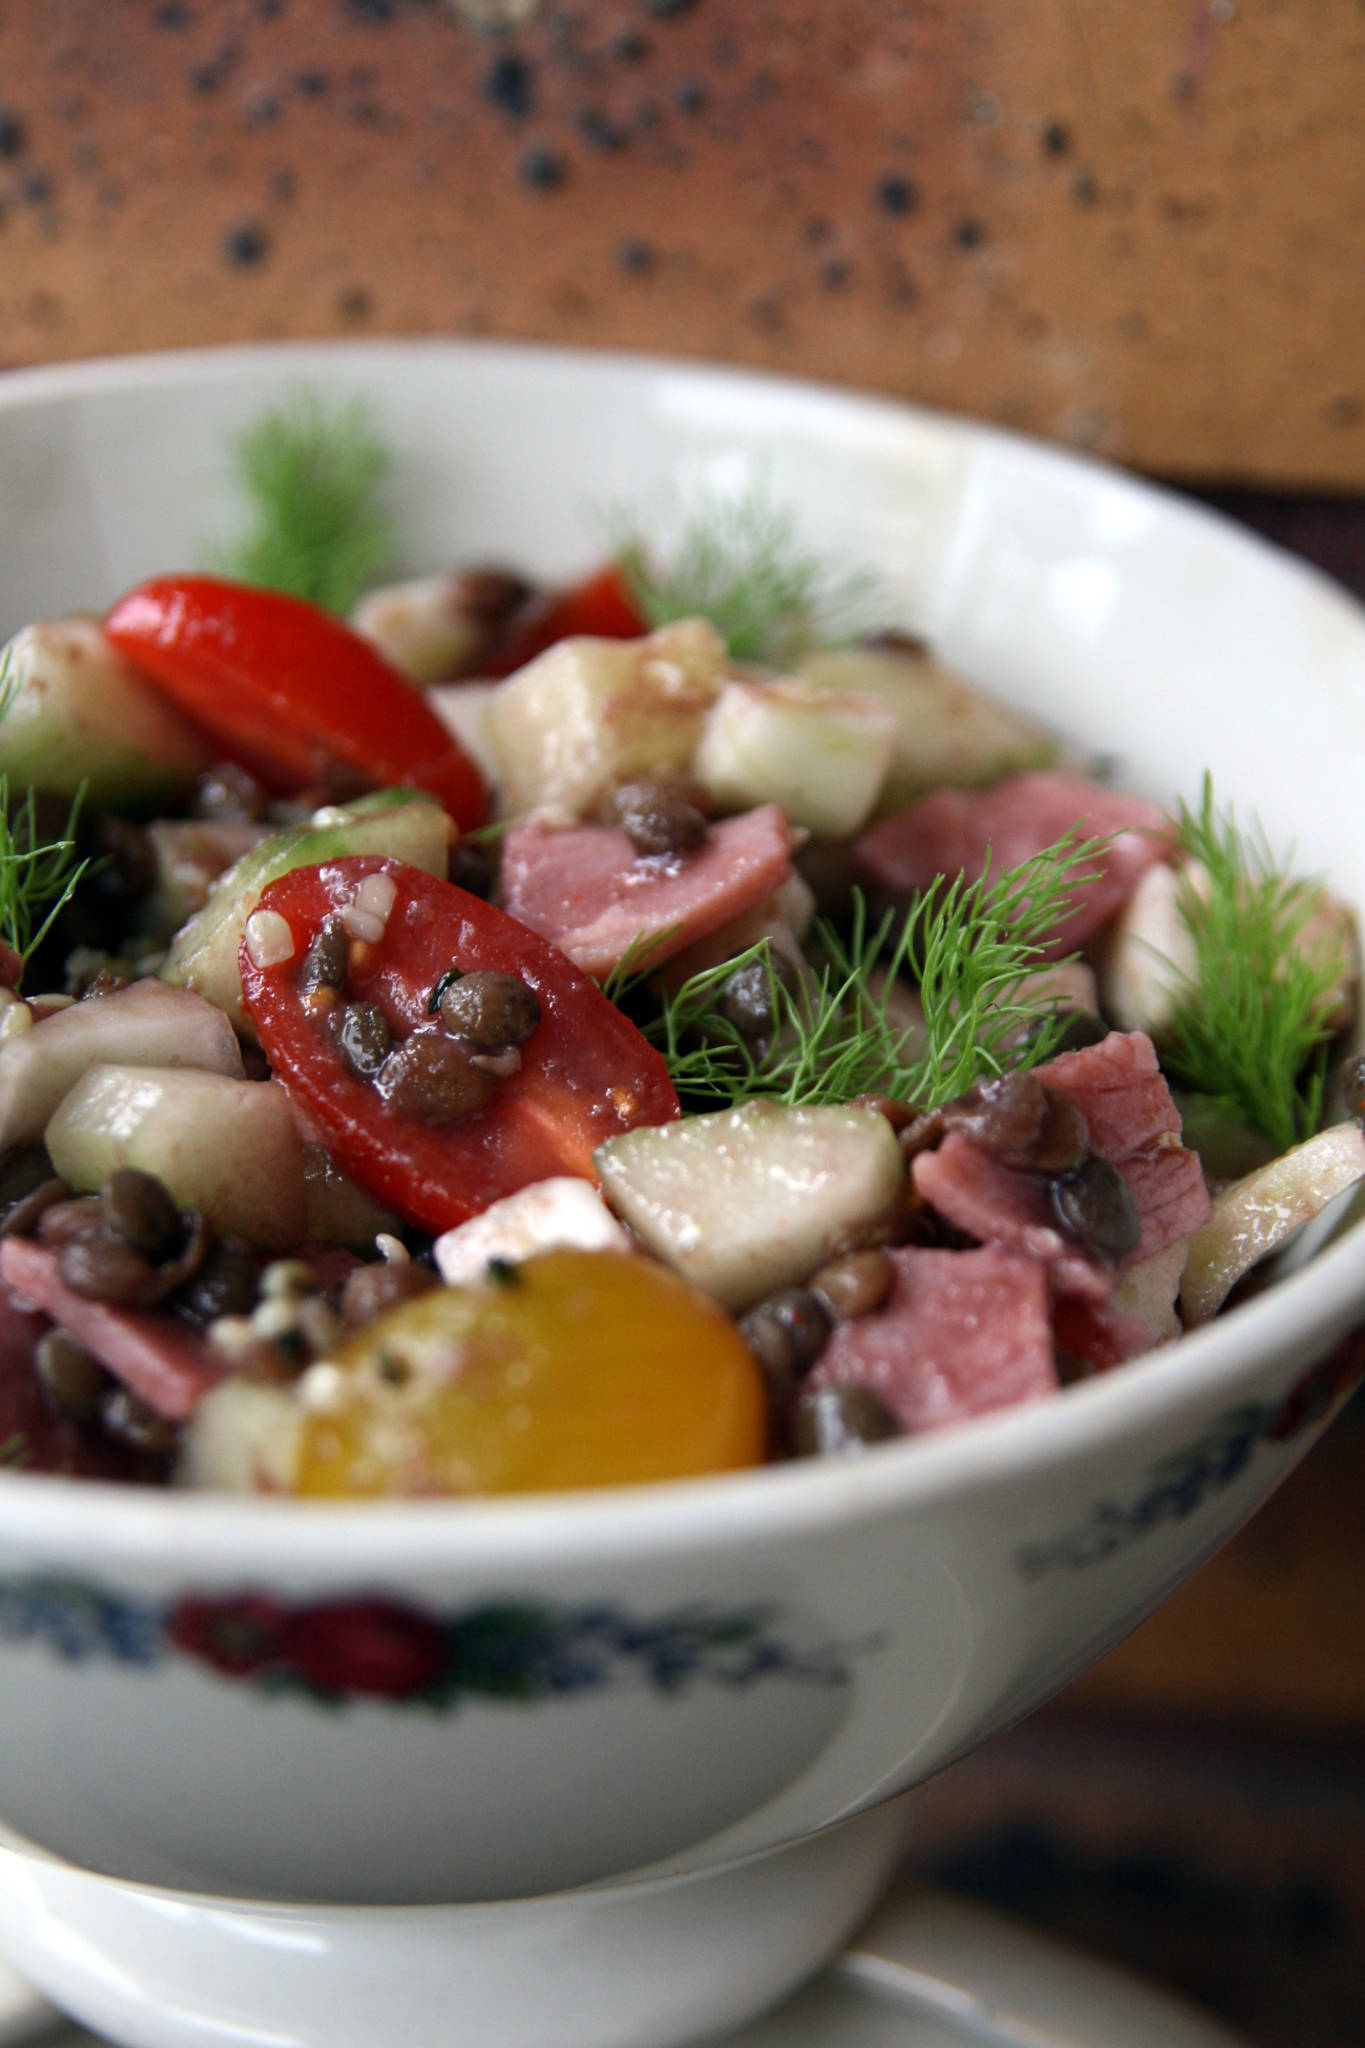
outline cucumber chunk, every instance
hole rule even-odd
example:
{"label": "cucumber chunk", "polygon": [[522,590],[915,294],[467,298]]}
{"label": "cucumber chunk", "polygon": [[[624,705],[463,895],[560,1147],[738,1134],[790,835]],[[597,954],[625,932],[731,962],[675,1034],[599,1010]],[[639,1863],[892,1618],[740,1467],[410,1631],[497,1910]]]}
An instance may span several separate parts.
{"label": "cucumber chunk", "polygon": [[60,1010],[23,1034],[0,1041],[0,1150],[37,1139],[63,1099],[90,1066],[115,1062],[128,1066],[199,1068],[228,1077],[243,1077],[240,1047],[227,1019],[214,1007],[189,991],[173,989],[156,980],[145,980]]}
{"label": "cucumber chunk", "polygon": [[801,1281],[835,1252],[869,1241],[892,1212],[905,1177],[901,1153],[889,1123],[876,1111],[848,1106],[793,1107],[756,1100],[736,1109],[627,1132],[600,1147],[593,1156],[608,1202],[656,1256],[732,1311],[745,1308],[779,1287]]}
{"label": "cucumber chunk", "polygon": [[797,672],[831,691],[869,693],[882,699],[895,715],[897,727],[893,756],[878,808],[884,816],[943,784],[965,787],[981,786],[1027,769],[1048,765],[1058,757],[1057,743],[1050,736],[940,666],[927,652],[910,643],[903,648],[864,647],[811,653],[797,665]]}
{"label": "cucumber chunk", "polygon": [[807,680],[787,677],[767,681],[740,681],[727,684],[711,711],[693,764],[695,773],[723,810],[741,811],[769,801],[781,804],[794,825],[805,827],[820,837],[851,838],[867,823],[882,790],[896,742],[896,713],[877,696],[822,688]]}
{"label": "cucumber chunk", "polygon": [[288,1098],[277,1083],[248,1081],[181,1069],[104,1065],[91,1068],[66,1096],[46,1127],[46,1144],[56,1172],[78,1190],[94,1192],[120,1167],[134,1167],[160,1178],[179,1206],[199,1210],[219,1233],[271,1250],[291,1250],[305,1239],[308,1221],[302,1146]]}
{"label": "cucumber chunk", "polygon": [[1218,1193],[1210,1220],[1191,1236],[1181,1287],[1180,1306],[1186,1327],[1196,1327],[1213,1317],[1237,1281],[1338,1196],[1365,1179],[1365,1132],[1354,1120],[1329,1127]]}
{"label": "cucumber chunk", "polygon": [[4,649],[14,694],[0,723],[0,771],[8,775],[11,786],[70,799],[84,783],[90,808],[155,811],[183,794],[213,757],[208,742],[113,647],[94,618],[77,618],[27,625]]}
{"label": "cucumber chunk", "polygon": [[238,957],[247,921],[268,884],[292,870],[354,855],[377,854],[399,859],[434,876],[445,877],[454,833],[452,821],[436,801],[405,789],[379,792],[318,814],[310,824],[283,830],[247,853],[214,886],[203,909],[176,935],[161,971],[163,980],[191,989],[227,1013],[237,1031],[247,1038],[254,1035],[242,1001]]}

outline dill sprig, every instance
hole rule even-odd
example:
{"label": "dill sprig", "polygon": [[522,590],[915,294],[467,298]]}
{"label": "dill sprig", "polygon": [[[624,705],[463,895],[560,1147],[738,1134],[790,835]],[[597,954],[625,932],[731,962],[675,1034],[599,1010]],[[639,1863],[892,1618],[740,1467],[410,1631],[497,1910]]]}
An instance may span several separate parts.
{"label": "dill sprig", "polygon": [[1292,877],[1274,857],[1259,827],[1247,834],[1238,827],[1231,809],[1219,811],[1206,773],[1198,811],[1180,805],[1179,845],[1198,866],[1184,877],[1178,905],[1194,944],[1196,968],[1178,985],[1162,1058],[1173,1078],[1190,1091],[1213,1099],[1251,1123],[1283,1151],[1313,1134],[1321,1120],[1328,1043],[1334,1035],[1330,1000],[1348,968],[1344,936],[1325,922],[1321,932],[1308,930],[1324,905],[1321,883]]}
{"label": "dill sprig", "polygon": [[329,406],[318,393],[305,388],[292,393],[242,431],[232,443],[233,466],[250,511],[250,526],[238,542],[220,553],[215,566],[236,579],[303,598],[329,611],[345,613],[394,555],[394,525],[381,491],[393,463],[366,402],[358,399]]}
{"label": "dill sprig", "polygon": [[[689,1103],[729,1105],[759,1095],[792,1105],[840,1103],[862,1093],[885,1093],[928,1109],[954,1099],[984,1077],[1039,1064],[1054,1052],[1066,1024],[1055,1004],[1026,1000],[1019,985],[1044,961],[1046,938],[1094,871],[1087,866],[1107,842],[1068,838],[995,877],[937,879],[902,916],[891,912],[874,924],[856,891],[848,937],[821,921],[814,932],[820,964],[794,985],[780,974],[768,940],[664,993],[659,1016],[641,1027],[662,1052],[677,1090]],[[773,1028],[762,1042],[749,1039],[725,1016],[720,995],[731,975],[756,963],[764,967]],[[924,1027],[908,1026],[895,1016],[896,980],[904,973],[918,982]]]}
{"label": "dill sprig", "polygon": [[[8,775],[0,773],[0,938],[26,965],[70,899],[89,864],[77,854],[76,836],[85,787],[73,799],[62,835],[46,842],[40,836],[34,790],[30,787],[17,805],[12,803]],[[8,648],[0,658],[0,720],[8,713],[19,687]]]}
{"label": "dill sprig", "polygon": [[672,540],[649,540],[641,533],[638,515],[608,514],[607,525],[616,559],[644,616],[656,627],[684,617],[703,615],[717,628],[734,658],[784,665],[811,647],[839,644],[885,621],[875,617],[876,580],[822,560],[803,542],[795,515],[757,486],[738,497],[707,489],[688,502]]}

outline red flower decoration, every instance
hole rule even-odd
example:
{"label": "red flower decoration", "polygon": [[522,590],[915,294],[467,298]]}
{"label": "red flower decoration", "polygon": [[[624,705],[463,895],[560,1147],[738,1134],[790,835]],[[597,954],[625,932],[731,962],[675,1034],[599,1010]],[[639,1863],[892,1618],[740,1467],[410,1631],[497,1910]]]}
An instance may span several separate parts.
{"label": "red flower decoration", "polygon": [[422,1691],[440,1677],[445,1663],[445,1636],[439,1624],[405,1606],[378,1597],[325,1604],[302,1609],[290,1616],[281,1651],[282,1658],[303,1681],[323,1691],[398,1700]]}
{"label": "red flower decoration", "polygon": [[182,1649],[228,1676],[249,1676],[277,1661],[288,1620],[287,1612],[274,1601],[259,1595],[241,1595],[223,1599],[191,1597],[180,1602],[170,1615],[167,1625],[167,1636]]}

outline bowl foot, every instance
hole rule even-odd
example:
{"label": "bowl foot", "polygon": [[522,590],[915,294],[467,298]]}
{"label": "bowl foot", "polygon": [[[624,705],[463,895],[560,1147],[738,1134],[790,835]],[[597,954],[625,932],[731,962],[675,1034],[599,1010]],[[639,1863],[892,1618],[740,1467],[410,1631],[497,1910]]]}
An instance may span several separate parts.
{"label": "bowl foot", "polygon": [[735,1868],[677,1879],[658,1877],[503,1903],[391,1907],[266,1904],[157,1890],[85,1872],[0,1829],[0,1944],[26,1976],[61,2007],[124,2048],[219,2048],[224,2040],[305,2048],[368,2048],[389,2039],[411,2048],[673,2048],[739,2024],[779,2000],[837,1949],[871,1908],[905,1840],[902,1801]]}

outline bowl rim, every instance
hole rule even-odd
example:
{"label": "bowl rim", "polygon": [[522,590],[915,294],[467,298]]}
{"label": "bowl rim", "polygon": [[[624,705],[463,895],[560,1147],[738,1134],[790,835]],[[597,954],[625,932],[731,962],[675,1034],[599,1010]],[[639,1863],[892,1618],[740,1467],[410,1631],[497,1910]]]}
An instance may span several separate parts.
{"label": "bowl rim", "polygon": [[[1166,1421],[1205,1413],[1278,1355],[1307,1358],[1324,1351],[1365,1318],[1365,1219],[1359,1219],[1304,1268],[1225,1316],[1134,1363],[1039,1400],[883,1446],[856,1460],[806,1461],[639,1486],[458,1500],[334,1503],[190,1492],[0,1469],[0,1533],[43,1552],[80,1550],[113,1564],[155,1560],[217,1577],[343,1568],[375,1579],[410,1568],[506,1566],[716,1548],[743,1534],[761,1539],[872,1519],[1044,1474]],[[1122,490],[1164,520],[1188,521],[1343,610],[1358,637],[1365,676],[1365,609],[1329,577],[1216,511],[1099,460],[1012,431],[877,394],[747,368],[620,350],[568,348],[546,343],[426,337],[223,344],[24,368],[0,375],[0,412],[279,370],[381,374],[414,355],[464,365],[471,373],[515,364],[529,377],[544,368],[594,381],[681,379],[714,393],[762,392],[838,425],[880,423],[973,446],[1004,448],[1040,469]]]}

